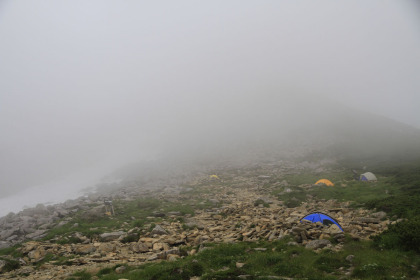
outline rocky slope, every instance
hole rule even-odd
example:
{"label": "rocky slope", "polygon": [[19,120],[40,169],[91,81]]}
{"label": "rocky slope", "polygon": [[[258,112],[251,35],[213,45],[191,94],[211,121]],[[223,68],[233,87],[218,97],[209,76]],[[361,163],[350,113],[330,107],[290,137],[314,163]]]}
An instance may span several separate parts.
{"label": "rocky slope", "polygon": [[[345,237],[339,228],[335,226],[327,227],[321,224],[301,223],[300,219],[312,211],[320,211],[330,215],[340,222],[344,230],[353,239],[365,239],[386,229],[390,222],[385,213],[351,208],[349,202],[342,202],[311,199],[295,208],[288,208],[272,194],[273,187],[287,186],[288,182],[284,180],[269,184],[270,179],[273,174],[278,178],[287,174],[295,174],[304,169],[320,172],[330,168],[331,161],[325,161],[314,163],[273,162],[240,168],[223,168],[217,171],[218,178],[210,178],[211,173],[206,174],[202,172],[184,179],[182,183],[161,182],[161,186],[125,182],[124,188],[96,194],[52,206],[39,205],[32,209],[27,209],[17,214],[10,214],[0,219],[1,234],[0,243],[3,248],[22,243],[18,250],[20,257],[4,256],[19,262],[20,268],[2,273],[1,277],[5,279],[65,279],[71,276],[74,272],[84,270],[95,273],[101,269],[119,264],[128,264],[133,265],[164,260],[172,261],[181,258],[187,254],[192,255],[205,248],[206,243],[271,240],[292,236],[294,241],[290,245],[304,246],[311,249],[320,250],[325,247],[334,250],[340,250]],[[160,200],[183,205],[200,200],[203,207],[196,207],[193,214],[186,214],[179,211],[162,211],[158,208],[145,220],[143,226],[133,227],[128,226],[130,221],[123,221],[126,226],[93,236],[87,236],[78,231],[75,223],[70,238],[77,238],[78,242],[63,244],[54,239],[42,240],[51,230],[73,222],[72,217],[76,214],[81,213],[94,219],[101,219],[105,214],[103,200],[108,199],[130,202],[142,197],[152,197]],[[0,267],[5,266],[7,261],[0,261]],[[304,189],[312,185],[304,185]]]}

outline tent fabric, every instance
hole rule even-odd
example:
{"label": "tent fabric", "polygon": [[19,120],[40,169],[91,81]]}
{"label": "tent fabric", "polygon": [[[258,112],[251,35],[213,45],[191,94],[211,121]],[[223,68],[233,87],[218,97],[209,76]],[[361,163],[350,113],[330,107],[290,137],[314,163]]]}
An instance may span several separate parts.
{"label": "tent fabric", "polygon": [[328,186],[334,186],[334,185],[330,180],[326,179],[322,179],[318,180],[315,184],[316,185],[320,184],[324,184]]}
{"label": "tent fabric", "polygon": [[302,218],[300,221],[304,220],[309,221],[314,223],[316,222],[320,222],[325,225],[329,225],[334,224],[338,226],[341,231],[343,231],[343,230],[340,224],[334,219],[326,214],[318,212],[314,212],[314,213],[309,214]]}
{"label": "tent fabric", "polygon": [[367,172],[365,173],[364,173],[360,175],[360,179],[358,180],[363,181],[377,181],[377,180],[376,176],[372,173],[371,172]]}

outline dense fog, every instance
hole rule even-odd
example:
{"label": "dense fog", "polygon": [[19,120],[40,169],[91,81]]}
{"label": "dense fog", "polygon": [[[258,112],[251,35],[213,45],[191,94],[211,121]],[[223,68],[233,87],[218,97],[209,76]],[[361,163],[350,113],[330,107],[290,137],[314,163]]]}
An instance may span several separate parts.
{"label": "dense fog", "polygon": [[42,193],[83,188],[126,164],[168,156],[188,159],[200,156],[236,155],[252,149],[286,149],[291,142],[297,145],[318,145],[348,139],[355,145],[363,145],[363,136],[370,133],[393,143],[393,147],[417,141],[420,127],[420,28],[419,7],[415,1],[321,1],[311,2],[289,1],[155,1],[151,2],[133,1],[1,1],[0,9],[0,197],[15,195],[38,186]]}

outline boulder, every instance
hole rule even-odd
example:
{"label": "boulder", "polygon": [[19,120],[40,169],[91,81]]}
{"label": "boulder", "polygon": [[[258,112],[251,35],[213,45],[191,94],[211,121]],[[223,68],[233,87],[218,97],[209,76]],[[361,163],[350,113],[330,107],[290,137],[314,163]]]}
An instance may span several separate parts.
{"label": "boulder", "polygon": [[88,220],[89,221],[94,221],[104,217],[105,213],[105,207],[104,205],[100,205],[92,208],[87,211],[86,212],[84,215],[84,219]]}
{"label": "boulder", "polygon": [[35,232],[28,234],[25,236],[27,239],[37,240],[43,238],[46,234],[46,230],[36,230]]}
{"label": "boulder", "polygon": [[246,263],[242,263],[236,262],[236,268],[242,268],[245,264]]}
{"label": "boulder", "polygon": [[168,244],[161,242],[157,242],[153,244],[153,251],[169,250],[170,248]]}
{"label": "boulder", "polygon": [[46,206],[42,204],[38,204],[36,207],[32,208],[28,208],[23,210],[22,213],[23,215],[32,216],[36,215],[40,216],[47,215],[49,212]]}
{"label": "boulder", "polygon": [[209,202],[213,204],[217,204],[221,202],[217,199],[212,198],[208,200]]}
{"label": "boulder", "polygon": [[154,229],[151,232],[151,234],[164,235],[168,234],[166,230],[161,227],[160,225],[156,225]]}
{"label": "boulder", "polygon": [[98,247],[98,252],[99,252],[104,255],[111,252],[115,252],[117,247],[115,243],[110,242],[108,243],[101,243]]}
{"label": "boulder", "polygon": [[381,221],[377,218],[373,218],[364,217],[360,218],[357,220],[361,223],[378,223]]}
{"label": "boulder", "polygon": [[130,244],[129,249],[135,253],[145,253],[149,251],[149,246],[148,248],[147,244],[139,242],[139,243]]}
{"label": "boulder", "polygon": [[308,249],[314,249],[314,250],[326,247],[326,246],[331,245],[331,242],[329,240],[321,239],[319,240],[313,240],[308,242],[305,247]]}
{"label": "boulder", "polygon": [[44,248],[42,247],[38,247],[37,249],[33,250],[28,253],[28,258],[30,258],[32,262],[37,262],[41,260],[46,254],[46,252]]}
{"label": "boulder", "polygon": [[189,220],[184,224],[189,228],[196,228],[200,230],[202,230],[206,227],[203,224],[198,221],[191,219]]}
{"label": "boulder", "polygon": [[66,217],[69,213],[70,212],[62,208],[56,208],[53,214],[53,215],[58,217],[61,218]]}
{"label": "boulder", "polygon": [[153,261],[158,260],[158,255],[156,254],[154,254],[150,256],[147,258],[147,261]]}
{"label": "boulder", "polygon": [[271,198],[265,197],[259,197],[256,201],[260,200],[261,201],[264,203],[271,204],[273,203],[273,200],[269,199]]}
{"label": "boulder", "polygon": [[173,249],[166,250],[166,254],[169,255],[176,255],[180,256],[181,254],[181,250],[180,252],[179,248],[171,248]]}
{"label": "boulder", "polygon": [[352,263],[355,256],[353,255],[349,255],[344,259],[347,261],[351,263]]}
{"label": "boulder", "polygon": [[107,242],[117,240],[123,235],[126,233],[122,231],[120,231],[116,232],[104,233],[100,235],[100,240],[103,242]]}
{"label": "boulder", "polygon": [[5,260],[1,260],[0,258],[0,273],[4,271],[3,270],[7,263]]}
{"label": "boulder", "polygon": [[117,274],[121,274],[125,272],[126,271],[126,267],[124,266],[120,266],[116,268],[115,271]]}
{"label": "boulder", "polygon": [[167,260],[170,262],[172,262],[177,260],[181,257],[178,255],[172,254],[168,254],[167,256]]}
{"label": "boulder", "polygon": [[167,214],[158,211],[154,211],[153,214],[154,217],[165,217],[166,215]]}
{"label": "boulder", "polygon": [[9,242],[5,241],[0,241],[0,249],[3,249],[11,247],[13,245]]}
{"label": "boulder", "polygon": [[342,233],[341,229],[335,224],[332,224],[328,229],[329,233],[331,234],[335,234]]}
{"label": "boulder", "polygon": [[20,237],[17,235],[13,235],[9,237],[5,240],[8,241],[13,241],[18,239]]}
{"label": "boulder", "polygon": [[75,247],[74,249],[74,253],[79,254],[83,254],[81,255],[88,254],[92,253],[96,251],[96,249],[93,245],[89,244],[87,245],[80,245]]}
{"label": "boulder", "polygon": [[31,251],[38,247],[38,243],[34,241],[31,241],[24,243],[21,249],[20,250],[23,254],[27,254]]}
{"label": "boulder", "polygon": [[375,218],[380,219],[380,220],[385,218],[387,216],[386,212],[382,211],[374,213],[371,214],[371,216]]}
{"label": "boulder", "polygon": [[13,228],[11,229],[2,231],[0,234],[0,239],[3,239],[4,240],[13,235],[20,230],[18,229],[20,228]]}

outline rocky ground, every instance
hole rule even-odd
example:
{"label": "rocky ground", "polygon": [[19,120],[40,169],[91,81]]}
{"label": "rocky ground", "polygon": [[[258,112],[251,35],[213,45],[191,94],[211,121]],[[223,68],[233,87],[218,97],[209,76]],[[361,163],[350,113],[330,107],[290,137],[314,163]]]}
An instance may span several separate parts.
{"label": "rocky ground", "polygon": [[[282,186],[287,187],[288,181],[280,180],[272,185],[266,184],[274,173],[279,179],[281,174],[298,173],[303,167],[318,171],[327,168],[329,161],[321,163],[311,164],[306,162],[299,164],[283,162],[238,169],[222,169],[217,172],[218,178],[210,178],[210,174],[201,173],[186,179],[187,184],[168,184],[157,189],[131,183],[124,188],[103,194],[97,194],[53,206],[39,205],[16,214],[10,214],[0,220],[0,246],[4,248],[21,243],[19,250],[22,256],[16,259],[20,264],[20,268],[2,274],[1,279],[66,279],[77,271],[85,270],[94,273],[104,268],[122,264],[134,265],[165,260],[173,261],[186,255],[192,255],[205,248],[206,243],[215,243],[282,239],[286,236],[292,236],[293,240],[290,245],[304,246],[314,250],[325,248],[340,250],[345,237],[342,231],[335,225],[327,227],[319,223],[301,223],[300,218],[313,211],[322,211],[339,221],[348,237],[355,239],[365,239],[386,229],[390,222],[384,212],[371,212],[367,210],[350,208],[350,202],[325,201],[312,199],[295,208],[287,208],[277,197],[271,196],[272,188]],[[148,230],[133,227],[103,233],[93,239],[77,232],[72,235],[82,242],[71,244],[59,244],[51,240],[42,240],[50,230],[71,222],[71,215],[75,213],[97,216],[105,215],[103,200],[110,197],[130,201],[140,196],[155,197],[160,200],[181,203],[199,198],[210,205],[202,209],[195,209],[195,213],[185,215],[178,211],[161,212],[156,210],[150,218],[154,223],[147,223],[142,228],[153,227]],[[127,243],[127,237],[136,232],[140,232],[139,237]],[[61,261],[45,259],[52,255],[61,257]],[[311,185],[302,186],[310,189]],[[116,269],[124,270],[123,266]],[[3,260],[0,265],[6,265]]]}

